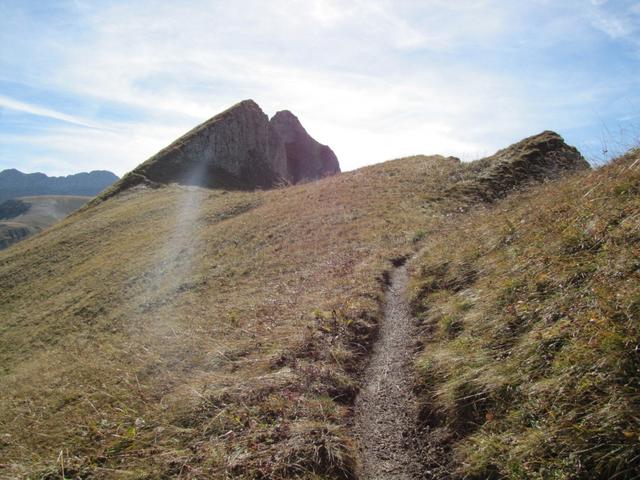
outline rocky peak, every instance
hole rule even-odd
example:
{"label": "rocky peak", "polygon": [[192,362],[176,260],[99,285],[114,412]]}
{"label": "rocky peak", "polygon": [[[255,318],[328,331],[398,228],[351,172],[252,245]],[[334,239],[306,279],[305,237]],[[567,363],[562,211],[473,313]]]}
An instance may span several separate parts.
{"label": "rocky peak", "polygon": [[254,100],[244,100],[196,127],[150,158],[127,175],[103,196],[108,197],[138,184],[156,185],[174,183],[227,188],[269,188],[281,182],[295,183],[301,180],[314,180],[340,171],[337,159],[329,147],[320,144],[310,137],[297,118],[291,112],[280,112],[270,121]]}
{"label": "rocky peak", "polygon": [[286,159],[284,145],[269,127],[268,118],[253,100],[245,100],[220,113],[182,136],[131,172],[149,181],[164,184],[172,183],[191,184],[209,187],[236,187],[245,186],[264,187],[272,185],[281,178],[286,177]]}
{"label": "rocky peak", "polygon": [[560,135],[552,131],[545,131],[539,134],[526,138],[498,152],[491,156],[471,163],[468,170],[471,173],[453,188],[468,195],[479,197],[484,200],[491,200],[505,196],[510,191],[526,184],[556,178],[566,172],[581,170],[590,168],[589,164],[575,147],[568,145]]}
{"label": "rocky peak", "polygon": [[294,183],[307,180],[312,180],[340,172],[339,163],[335,154],[328,146],[321,144],[311,137],[304,128],[297,117],[289,111],[284,110],[276,113],[270,122],[271,128],[275,130],[283,141],[285,146],[287,159],[287,168],[290,180]]}

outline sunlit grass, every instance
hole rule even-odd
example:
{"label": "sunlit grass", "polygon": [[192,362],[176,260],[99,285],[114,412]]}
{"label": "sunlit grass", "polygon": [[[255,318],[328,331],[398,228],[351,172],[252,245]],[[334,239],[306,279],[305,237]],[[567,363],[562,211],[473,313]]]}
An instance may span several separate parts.
{"label": "sunlit grass", "polygon": [[610,165],[547,184],[443,223],[444,236],[427,238],[421,253],[413,263],[412,303],[425,331],[425,347],[416,365],[420,379],[425,420],[448,439],[450,452],[441,459],[448,471],[465,478],[558,478],[636,478],[640,467],[640,364],[638,355],[640,311],[640,171],[637,152],[632,152]]}
{"label": "sunlit grass", "polygon": [[263,478],[341,478],[352,473],[354,449],[345,427],[366,354],[375,333],[383,291],[383,273],[391,267],[390,260],[416,249],[415,231],[426,230],[433,216],[451,207],[433,202],[459,164],[441,157],[414,157],[352,172],[318,182],[270,191],[236,192],[172,186],[158,189],[135,189],[81,211],[55,227],[0,256],[0,390],[0,475],[61,477],[63,464],[66,476],[120,477]]}
{"label": "sunlit grass", "polygon": [[[492,165],[487,159],[466,166],[451,158],[418,156],[366,168],[308,184],[254,192],[209,190],[192,187],[135,188],[77,212],[70,219],[0,255],[0,477],[72,478],[348,478],[353,475],[356,450],[348,430],[352,406],[382,310],[385,282],[394,262],[423,248],[415,261],[411,300],[423,328],[424,350],[416,364],[426,420],[439,447],[453,445],[446,469],[481,478],[500,475],[513,478],[580,471],[575,462],[547,453],[555,448],[582,463],[604,457],[603,475],[630,461],[636,428],[620,430],[637,398],[623,388],[606,390],[635,368],[628,355],[629,323],[617,323],[619,293],[633,316],[635,290],[627,283],[636,254],[637,170],[616,174],[626,163],[547,185],[477,210],[477,203],[504,195],[514,184],[472,183]],[[595,446],[587,456],[571,455],[613,437],[624,449]],[[611,428],[610,438],[598,426],[603,422]]]}

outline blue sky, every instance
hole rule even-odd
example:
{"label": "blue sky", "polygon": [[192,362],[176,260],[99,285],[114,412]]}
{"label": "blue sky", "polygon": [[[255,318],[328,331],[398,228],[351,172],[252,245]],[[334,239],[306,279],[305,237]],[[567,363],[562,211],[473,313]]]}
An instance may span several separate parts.
{"label": "blue sky", "polygon": [[599,161],[639,142],[640,127],[640,1],[572,0],[421,0],[290,0],[178,1],[0,0],[0,167],[59,175],[102,168],[123,174],[192,127],[242,99],[254,98],[270,116],[282,108],[295,112],[312,135],[335,150],[345,170],[405,155],[440,153],[470,159],[484,156],[521,138],[546,129],[556,130],[591,159]]}

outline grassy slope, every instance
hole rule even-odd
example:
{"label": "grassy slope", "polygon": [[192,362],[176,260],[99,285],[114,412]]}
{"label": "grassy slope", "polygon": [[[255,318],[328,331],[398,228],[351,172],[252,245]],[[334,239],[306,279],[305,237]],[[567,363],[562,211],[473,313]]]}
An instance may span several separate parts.
{"label": "grassy slope", "polygon": [[585,478],[636,478],[640,469],[640,287],[640,153],[632,152],[611,165],[542,186],[465,215],[440,222],[440,236],[428,236],[423,249],[413,262],[412,303],[424,330],[424,350],[417,363],[427,434],[427,449],[436,452],[445,443],[451,450],[432,461],[436,471],[466,478],[552,479]]}
{"label": "grassy slope", "polygon": [[458,162],[440,157],[417,157],[370,167],[313,183],[264,192],[228,192],[173,186],[154,190],[135,189],[78,212],[48,230],[0,255],[0,476],[120,478],[156,478],[179,475],[185,478],[336,478],[348,475],[352,468],[351,445],[344,428],[359,373],[380,312],[382,277],[392,258],[411,252],[419,231],[452,205],[436,202],[449,178],[461,168]]}

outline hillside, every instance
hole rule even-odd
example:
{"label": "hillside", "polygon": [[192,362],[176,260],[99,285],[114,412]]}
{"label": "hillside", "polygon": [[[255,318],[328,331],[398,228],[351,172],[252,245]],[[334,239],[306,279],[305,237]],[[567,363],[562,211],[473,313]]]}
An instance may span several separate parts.
{"label": "hillside", "polygon": [[0,203],[0,249],[4,249],[15,243],[43,230],[78,209],[89,201],[92,197],[80,196],[50,195],[52,196],[33,196],[9,200]]}
{"label": "hillside", "polygon": [[[544,472],[580,472],[577,463],[555,468],[559,456],[530,449],[538,464],[518,455],[534,439],[522,424],[529,416],[517,410],[529,387],[561,399],[563,378],[546,375],[548,353],[572,344],[572,307],[596,309],[588,287],[599,288],[608,309],[597,311],[604,324],[621,321],[625,334],[638,334],[616,311],[636,316],[638,166],[632,156],[595,172],[552,131],[529,138],[491,157],[464,165],[457,158],[415,156],[274,190],[208,189],[192,185],[140,185],[111,193],[39,235],[0,253],[0,477],[65,478],[352,478],[361,459],[353,430],[354,406],[385,313],[386,289],[396,265],[410,257],[412,307],[422,324],[416,355],[415,385],[420,388],[424,471],[481,477],[548,478]],[[635,354],[627,351],[638,343],[604,336],[596,353],[615,374],[596,385],[588,400],[572,411],[572,404],[559,403],[553,420],[611,413],[617,442],[584,452],[582,444],[569,445],[562,453],[573,452],[576,463],[618,457],[633,466],[638,431],[628,416],[637,401]],[[598,273],[575,259],[590,255],[620,284],[589,284]],[[556,366],[585,372],[595,364],[583,348]],[[547,241],[556,228],[550,219],[561,218],[558,230],[574,224],[566,244]],[[587,328],[598,328],[599,320],[576,329],[576,339],[589,339]],[[587,428],[581,434],[599,444],[610,439]],[[539,290],[525,282],[550,268]],[[478,382],[488,379],[515,397],[498,396],[500,392]],[[542,373],[527,380],[517,369],[536,368]],[[477,393],[497,392],[485,409]],[[540,315],[519,322],[523,312],[539,309]],[[527,292],[546,292],[531,306]],[[563,316],[546,320],[545,311],[563,310]],[[449,320],[436,314],[451,309],[458,317]],[[546,342],[563,334],[565,343]],[[575,174],[537,186],[540,181]]]}
{"label": "hillside", "polygon": [[57,177],[50,177],[42,173],[34,173],[26,174],[14,169],[0,170],[0,202],[10,199],[28,196],[57,195],[88,196],[94,196],[119,179],[117,176],[107,171],[93,171],[88,173],[84,172],[72,175]]}
{"label": "hillside", "polygon": [[352,469],[353,454],[346,426],[360,371],[381,310],[383,272],[391,268],[390,259],[409,253],[415,232],[428,224],[431,198],[459,167],[458,161],[441,157],[416,157],[351,172],[314,183],[266,191],[241,192],[178,186],[129,190],[80,212],[0,255],[0,291],[2,396],[0,425],[5,436],[1,448],[7,475],[60,471],[59,453],[63,452],[66,476],[91,475],[109,478],[122,470],[152,477],[176,475],[186,469],[191,477],[288,477],[316,472],[338,477]]}
{"label": "hillside", "polygon": [[474,209],[466,216],[443,220],[428,228],[421,251],[410,264],[413,274],[411,301],[422,335],[422,352],[415,363],[421,405],[423,456],[438,479],[452,474],[454,478],[635,479],[640,471],[640,331],[640,151],[633,151],[595,172],[586,172],[513,195],[500,202]]}

